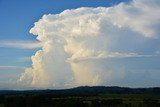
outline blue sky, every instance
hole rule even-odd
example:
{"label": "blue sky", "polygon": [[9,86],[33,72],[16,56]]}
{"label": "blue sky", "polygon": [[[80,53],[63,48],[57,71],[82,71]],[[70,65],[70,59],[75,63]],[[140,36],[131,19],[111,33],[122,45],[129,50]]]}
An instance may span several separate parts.
{"label": "blue sky", "polygon": [[[132,0],[57,0],[11,0],[0,0],[0,24],[1,22],[0,32],[0,87],[8,88],[12,89],[11,84],[10,87],[6,87],[5,83],[9,80],[15,80],[21,76],[25,69],[35,65],[31,62],[31,56],[34,56],[37,51],[41,49],[41,44],[44,48],[45,46],[40,43],[36,40],[36,36],[33,35],[34,33],[40,35],[36,32],[36,28],[29,34],[30,29],[34,27],[34,23],[41,19],[44,14],[58,14],[62,12],[67,9],[76,9],[82,7],[90,7],[94,8],[99,7],[112,7],[117,5],[120,3],[128,3]],[[125,75],[123,75],[125,79],[116,80],[120,77],[115,76],[114,75],[115,79],[107,84],[103,82],[99,85],[115,85],[124,86],[139,87],[143,84],[144,87],[151,86],[160,86],[158,77],[160,68],[159,66],[160,62],[159,60],[160,48],[158,44],[160,40],[158,36],[160,32],[156,30],[160,28],[160,23],[154,24],[153,22],[153,27],[148,24],[149,28],[141,24],[141,22],[137,22],[131,18],[137,25],[135,28],[136,25],[132,23],[124,25],[119,22],[124,28],[120,29],[116,27],[112,26],[106,28],[106,31],[101,31],[114,36],[113,39],[110,35],[108,38],[114,42],[107,47],[107,52],[114,52],[116,53],[111,53],[113,56],[118,54],[121,58],[122,53],[127,56],[121,59],[107,59],[108,60],[106,63],[106,58],[99,62],[104,62],[104,66],[112,70],[112,67],[113,66],[118,65],[113,70],[117,70],[119,68],[125,69]],[[152,8],[152,3],[144,2],[138,2],[142,0],[133,0],[137,2],[132,6],[135,6],[139,3],[143,3]],[[130,13],[137,14],[135,9],[126,10]],[[117,32],[122,33],[123,37],[116,36]],[[149,29],[148,32],[141,31],[144,29]],[[146,20],[152,20],[152,16],[151,18],[146,17]],[[145,80],[143,78],[143,74],[147,75]],[[115,33],[112,32],[112,29],[117,29]],[[136,35],[133,37],[128,37],[128,35]],[[142,82],[137,83],[136,79]],[[149,13],[144,13],[144,17],[147,14]],[[117,17],[121,17],[122,13]],[[153,7],[155,5],[153,0]],[[113,19],[117,21],[119,19],[114,19],[115,17]],[[130,17],[133,15],[127,15]],[[140,75],[136,75],[140,72]],[[159,3],[157,0],[155,2]],[[112,13],[107,13],[112,15]],[[126,55],[129,55],[130,58]],[[126,35],[126,39],[124,39]]]}
{"label": "blue sky", "polygon": [[6,38],[13,39],[23,39],[28,40],[33,39],[33,36],[30,36],[29,32],[28,31],[31,27],[35,21],[36,21],[45,14],[49,14],[50,13],[54,14],[59,13],[67,9],[72,9],[80,7],[89,7],[108,6],[114,5],[116,4],[123,1],[130,1],[128,0],[114,0],[110,1],[102,0],[93,0],[95,1],[87,0],[76,0],[78,1],[72,0],[67,1],[65,0],[56,1],[54,0],[46,0],[48,1],[41,0],[43,1],[37,0],[33,0],[35,1],[29,0],[28,1],[22,0],[21,1],[19,0],[12,1],[6,0],[1,0],[0,3],[0,10],[2,14],[1,15],[1,20],[0,20],[3,26],[1,29],[0,34],[4,36],[1,36],[0,39],[8,39]]}
{"label": "blue sky", "polygon": [[[95,1],[89,0],[77,0],[79,1],[71,0],[68,1],[64,0],[57,1],[55,0],[46,0],[48,1],[41,0],[43,1],[37,0],[17,0],[13,1],[5,0],[0,0],[0,16],[1,18],[0,23],[4,26],[1,26],[0,35],[0,40],[7,40],[5,41],[12,40],[19,40],[32,41],[36,41],[35,36],[31,36],[33,35],[29,33],[30,28],[33,26],[34,22],[38,21],[44,14],[51,14],[49,13],[55,14],[59,13],[67,9],[72,9],[80,7],[91,7],[106,6],[110,6],[114,5],[123,1],[129,1],[127,0],[114,0],[110,1],[102,0],[93,0]],[[35,54],[35,50],[30,50],[14,49],[6,48],[2,48],[0,49],[1,51],[0,56],[2,59],[0,60],[0,64],[3,65],[13,65],[17,66],[17,64],[15,61],[20,57],[25,57],[33,55],[34,52]],[[26,66],[28,66],[32,63],[30,63]]]}

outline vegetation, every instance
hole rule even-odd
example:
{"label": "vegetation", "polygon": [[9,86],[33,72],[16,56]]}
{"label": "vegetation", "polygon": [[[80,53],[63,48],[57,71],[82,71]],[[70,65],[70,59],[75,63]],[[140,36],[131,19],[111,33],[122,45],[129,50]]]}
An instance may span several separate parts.
{"label": "vegetation", "polygon": [[80,87],[76,88],[63,90],[40,90],[20,91],[0,91],[0,107],[160,107],[160,88],[143,88],[133,89],[129,88],[113,87]]}

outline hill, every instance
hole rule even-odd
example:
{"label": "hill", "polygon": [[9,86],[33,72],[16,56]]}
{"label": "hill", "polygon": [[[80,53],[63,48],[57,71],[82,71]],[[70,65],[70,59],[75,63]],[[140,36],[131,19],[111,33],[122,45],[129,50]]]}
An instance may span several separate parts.
{"label": "hill", "polygon": [[114,87],[96,86],[92,87],[86,86],[81,86],[83,87],[78,87],[69,89],[53,90],[49,89],[45,90],[25,90],[21,91],[15,90],[1,90],[0,93],[0,107],[160,107],[160,89],[159,87],[149,88],[132,88],[120,87],[112,86]]}
{"label": "hill", "polygon": [[109,87],[101,86],[82,86],[80,87],[79,87],[68,89],[50,90],[52,89],[42,90],[20,90],[22,91],[14,90],[0,90],[0,96],[5,95],[22,95],[35,94],[33,95],[38,94],[36,95],[48,94],[60,96],[67,95],[91,95],[95,96],[93,95],[104,94],[156,94],[160,95],[160,87],[146,88],[131,88],[121,87],[113,86]]}

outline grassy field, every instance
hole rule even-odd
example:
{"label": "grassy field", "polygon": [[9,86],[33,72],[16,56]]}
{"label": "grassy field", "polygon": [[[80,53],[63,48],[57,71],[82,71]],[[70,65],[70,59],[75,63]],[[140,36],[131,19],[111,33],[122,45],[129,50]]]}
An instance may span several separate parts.
{"label": "grassy field", "polygon": [[4,107],[4,104],[0,104],[0,107]]}
{"label": "grassy field", "polygon": [[3,100],[4,101],[1,101],[0,107],[160,107],[160,95],[152,95],[134,94],[99,94],[101,95],[93,96],[75,96],[59,97],[55,96],[57,97],[45,96],[46,95],[40,96],[32,95],[22,96],[24,95],[16,96],[5,96]]}
{"label": "grassy field", "polygon": [[97,96],[91,97],[76,97],[60,98],[53,98],[53,101],[58,102],[58,101],[62,102],[66,102],[64,103],[68,104],[67,101],[73,102],[80,101],[78,102],[83,102],[83,104],[88,105],[85,107],[160,107],[160,96],[158,95],[150,95],[134,94],[106,94],[104,95],[102,94]]}

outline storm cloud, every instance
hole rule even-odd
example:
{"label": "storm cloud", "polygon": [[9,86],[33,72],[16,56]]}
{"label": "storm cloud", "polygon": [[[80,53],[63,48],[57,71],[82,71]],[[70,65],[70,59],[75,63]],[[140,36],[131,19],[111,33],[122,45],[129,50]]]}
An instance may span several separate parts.
{"label": "storm cloud", "polygon": [[[22,85],[41,88],[52,87],[63,88],[84,85],[123,85],[132,86],[132,79],[125,85],[125,79],[128,78],[129,72],[133,72],[133,73],[129,73],[138,78],[137,74],[138,75],[144,75],[144,72],[137,73],[138,70],[144,71],[145,67],[138,68],[138,63],[142,61],[142,64],[147,59],[158,57],[159,55],[154,53],[160,49],[158,46],[160,41],[159,36],[160,33],[158,29],[160,28],[160,0],[134,0],[129,3],[121,3],[117,5],[110,7],[99,7],[95,8],[83,7],[76,9],[65,10],[61,13],[57,14],[52,14],[44,15],[39,21],[35,23],[33,28],[29,32],[37,36],[37,40],[42,43],[42,49],[36,52],[32,57],[32,67],[26,69],[19,79],[18,82]],[[134,61],[137,65],[131,66]],[[151,77],[146,77],[146,80],[151,79]],[[145,80],[137,79],[142,81],[139,85]],[[137,59],[141,60],[136,62]],[[154,48],[151,48],[153,44]],[[134,72],[135,67],[136,68],[135,73]],[[123,83],[118,83],[121,81]],[[152,84],[153,80],[152,82],[148,84]]]}

